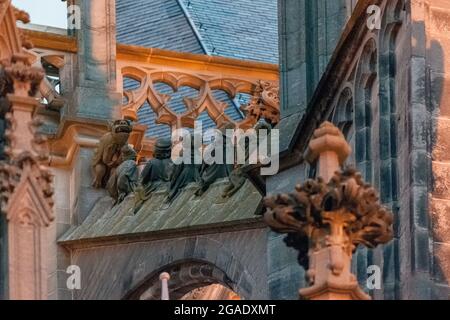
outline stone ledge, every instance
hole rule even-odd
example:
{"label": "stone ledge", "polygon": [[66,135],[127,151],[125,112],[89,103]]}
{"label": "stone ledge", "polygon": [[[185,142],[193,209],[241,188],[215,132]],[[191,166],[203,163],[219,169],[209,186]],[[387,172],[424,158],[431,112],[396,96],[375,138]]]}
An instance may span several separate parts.
{"label": "stone ledge", "polygon": [[112,208],[112,199],[108,197],[101,198],[82,224],[71,228],[59,239],[58,243],[66,247],[75,248],[81,248],[111,244],[136,242],[160,239],[174,238],[182,236],[225,232],[250,229],[265,228],[262,218],[257,215],[261,212],[262,196],[248,180],[244,185],[233,197],[224,200],[221,195],[227,183],[226,179],[215,182],[200,198],[194,195],[196,189],[194,184],[188,185],[169,206],[164,203],[168,192],[163,189],[156,190],[138,212],[134,215],[134,195],[130,195],[118,206]]}

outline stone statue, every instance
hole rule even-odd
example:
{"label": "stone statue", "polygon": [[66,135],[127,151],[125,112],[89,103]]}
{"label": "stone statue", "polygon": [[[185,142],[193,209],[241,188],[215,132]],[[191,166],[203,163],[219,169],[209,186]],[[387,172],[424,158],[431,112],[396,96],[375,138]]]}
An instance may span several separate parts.
{"label": "stone statue", "polygon": [[172,144],[170,139],[165,138],[161,138],[156,141],[154,152],[154,158],[147,162],[141,174],[139,186],[135,189],[136,198],[135,212],[139,211],[145,201],[149,199],[151,193],[164,184],[169,184],[173,169],[173,163],[171,159],[171,148]]}
{"label": "stone statue", "polygon": [[167,202],[171,202],[185,186],[192,182],[198,182],[200,178],[200,165],[194,163],[194,148],[195,150],[194,138],[195,137],[191,136],[191,159],[190,163],[182,163],[174,166],[174,169],[171,180],[169,193]]}
{"label": "stone statue", "polygon": [[[248,172],[256,166],[249,164],[250,152],[250,147],[247,141],[245,141],[245,147],[244,145],[245,155],[245,164],[236,164],[233,169],[229,177],[229,181],[222,194],[222,198],[228,198],[234,195],[244,184],[248,176]],[[259,130],[267,130],[269,133],[271,129],[271,125],[267,123],[262,121],[255,126],[255,130],[257,134],[258,138],[257,144],[259,149],[259,144],[261,143],[259,135]]]}
{"label": "stone statue", "polygon": [[[231,172],[233,169],[233,164],[226,164],[226,149],[227,143],[230,144],[232,143],[226,139],[231,140],[226,134],[226,130],[229,129],[231,130],[235,128],[235,126],[229,122],[225,122],[218,130],[222,136],[222,146],[223,152],[223,156],[222,163],[217,163],[209,164],[203,163],[200,171],[199,188],[196,192],[196,196],[201,196],[210,186],[212,184],[218,179],[229,177]],[[219,142],[215,141],[214,140],[212,148]],[[214,152],[213,150],[212,155],[215,156]]]}
{"label": "stone statue", "polygon": [[127,195],[134,191],[138,183],[138,171],[136,163],[137,155],[135,151],[132,147],[128,145],[122,146],[120,159],[122,162],[112,174],[107,184],[107,189],[111,197],[115,199],[115,205],[123,201]]}
{"label": "stone statue", "polygon": [[173,163],[171,159],[171,140],[166,138],[162,138],[157,140],[154,150],[154,159],[148,161],[143,170],[141,174],[141,184],[145,189],[147,193],[154,191],[158,186],[164,183],[170,182],[170,178],[173,170]]}
{"label": "stone statue", "polygon": [[132,130],[132,126],[130,120],[116,120],[111,125],[111,131],[103,136],[100,141],[93,158],[92,163],[94,171],[94,179],[93,186],[96,188],[105,188],[111,174],[114,170],[121,162],[121,150],[127,143],[130,134]]}

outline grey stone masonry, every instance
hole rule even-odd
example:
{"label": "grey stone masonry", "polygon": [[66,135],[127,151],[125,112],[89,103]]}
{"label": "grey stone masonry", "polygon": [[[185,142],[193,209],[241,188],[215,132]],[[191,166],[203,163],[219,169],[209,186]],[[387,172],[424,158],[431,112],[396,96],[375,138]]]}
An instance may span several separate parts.
{"label": "grey stone masonry", "polygon": [[[232,289],[244,299],[267,299],[267,282],[266,251],[267,229],[259,229],[236,232],[228,232],[199,236],[192,236],[184,237],[181,233],[177,238],[154,241],[127,243],[119,243],[113,246],[105,246],[87,249],[75,250],[72,254],[72,263],[78,265],[81,270],[81,290],[76,290],[74,299],[89,299],[99,300],[104,299],[124,299],[149,279],[173,266],[187,264],[193,261],[207,263],[222,271],[216,281]],[[204,277],[200,276],[197,281],[200,287]],[[215,271],[210,277],[215,278]]]}
{"label": "grey stone masonry", "polygon": [[78,47],[78,51],[73,68],[77,71],[73,73],[74,77],[74,89],[72,93],[69,105],[68,114],[71,118],[76,117],[103,120],[117,119],[120,115],[121,94],[116,92],[116,37],[115,0],[74,0],[75,4],[80,6],[81,10],[81,29],[75,31]]}
{"label": "grey stone masonry", "polygon": [[279,16],[280,78],[283,92],[281,106],[282,110],[281,115],[285,117],[297,112],[303,113],[322,75],[325,70],[338,42],[352,6],[351,2],[344,0],[279,0]]}

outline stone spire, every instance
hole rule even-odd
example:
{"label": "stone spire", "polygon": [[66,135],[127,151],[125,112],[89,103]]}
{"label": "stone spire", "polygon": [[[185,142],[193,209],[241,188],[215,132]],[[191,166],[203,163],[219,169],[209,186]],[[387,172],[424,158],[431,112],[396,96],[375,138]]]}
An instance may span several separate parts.
{"label": "stone spire", "polygon": [[360,244],[370,248],[389,242],[392,238],[392,214],[384,209],[379,203],[376,191],[362,180],[361,176],[355,169],[341,169],[351,150],[342,133],[332,124],[326,121],[314,134],[306,154],[307,161],[318,164],[318,178],[306,181],[303,185],[298,185],[293,194],[282,194],[265,198],[266,213],[264,217],[266,222],[274,231],[288,234],[287,243],[299,251],[299,262],[308,270],[306,274],[309,287],[300,290],[301,299],[322,300],[363,300],[371,298],[359,286],[355,276],[351,272],[351,264],[352,254]]}
{"label": "stone spire", "polygon": [[7,263],[6,269],[7,277],[7,288],[1,288],[2,296],[13,300],[20,299],[46,299],[48,294],[47,289],[48,274],[47,257],[48,249],[47,244],[49,227],[54,220],[52,194],[53,196],[52,176],[44,164],[48,154],[48,145],[46,139],[37,132],[40,122],[36,115],[40,105],[35,96],[44,75],[43,70],[32,66],[26,50],[31,47],[31,43],[16,27],[16,19],[25,23],[30,20],[27,14],[11,6],[9,1],[0,1],[0,33],[8,40],[0,43],[0,121],[4,130],[4,137],[0,137],[3,141],[5,154],[0,161],[0,195],[1,213],[6,215],[6,226],[5,231]]}

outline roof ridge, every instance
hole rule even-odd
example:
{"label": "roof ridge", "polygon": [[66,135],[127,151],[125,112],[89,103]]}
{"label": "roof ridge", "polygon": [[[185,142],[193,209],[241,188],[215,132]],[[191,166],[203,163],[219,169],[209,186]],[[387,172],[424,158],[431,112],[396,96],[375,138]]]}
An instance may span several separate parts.
{"label": "roof ridge", "polygon": [[[181,8],[189,23],[202,48],[205,52],[205,54],[210,55],[213,53],[209,51],[207,47],[202,36],[196,26],[190,14],[188,9],[183,2],[183,0],[177,0],[177,2]],[[243,114],[240,108],[240,106],[237,100],[237,97],[230,99],[233,106],[240,116],[243,117]],[[214,50],[214,46],[211,42],[210,44],[213,48],[213,52]]]}
{"label": "roof ridge", "polygon": [[205,54],[210,55],[212,54],[205,43],[203,38],[196,26],[194,21],[191,16],[188,9],[183,2],[183,0],[176,0],[187,20],[200,44],[200,45],[205,53]]}

